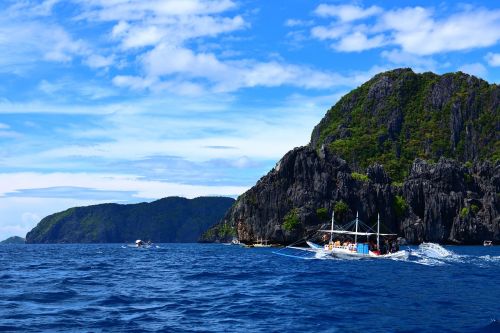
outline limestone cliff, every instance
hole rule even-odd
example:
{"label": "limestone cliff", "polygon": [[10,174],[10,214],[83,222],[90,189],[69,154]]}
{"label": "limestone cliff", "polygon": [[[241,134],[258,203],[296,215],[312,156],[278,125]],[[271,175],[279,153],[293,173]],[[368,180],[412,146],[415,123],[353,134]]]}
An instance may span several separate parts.
{"label": "limestone cliff", "polygon": [[226,239],[231,235],[228,228],[244,242],[252,243],[261,238],[280,243],[290,243],[312,233],[320,227],[339,203],[348,204],[338,215],[338,219],[345,222],[354,218],[357,210],[361,219],[374,224],[378,212],[387,229],[398,233],[411,242],[479,243],[486,239],[500,241],[499,219],[500,181],[500,114],[500,87],[462,73],[447,74],[440,76],[432,73],[416,74],[406,68],[379,74],[345,96],[331,108],[313,131],[310,145],[289,151],[277,165],[252,188],[240,196],[221,222],[203,235],[202,241]]}

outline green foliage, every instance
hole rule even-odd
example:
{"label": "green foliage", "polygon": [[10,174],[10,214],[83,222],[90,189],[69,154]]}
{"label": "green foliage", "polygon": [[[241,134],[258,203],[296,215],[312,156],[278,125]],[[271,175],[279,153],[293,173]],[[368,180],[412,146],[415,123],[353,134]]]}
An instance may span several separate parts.
{"label": "green foliage", "polygon": [[474,214],[477,214],[479,211],[479,207],[477,205],[473,204],[471,204],[470,208]]}
{"label": "green foliage", "polygon": [[295,229],[300,223],[298,216],[298,210],[297,208],[293,208],[284,218],[283,229],[287,231],[291,231]]}
{"label": "green foliage", "polygon": [[472,168],[473,164],[471,161],[468,161],[464,163],[464,166],[469,169]]}
{"label": "green foliage", "polygon": [[[464,161],[467,157],[465,146],[471,144],[464,132],[466,127],[476,135],[475,144],[479,145],[479,159],[489,159],[493,161],[500,159],[500,141],[495,138],[496,127],[500,120],[500,114],[494,102],[495,85],[477,79],[471,80],[469,76],[462,73],[454,73],[441,76],[430,73],[416,74],[409,70],[396,70],[379,74],[371,80],[346,95],[328,111],[326,116],[320,124],[317,149],[329,138],[328,147],[357,169],[363,169],[376,162],[381,163],[388,174],[394,180],[400,182],[405,178],[414,159],[418,157],[430,161],[436,161],[442,156],[449,157]],[[450,124],[451,113],[458,107],[473,107],[478,111],[462,121],[466,124],[458,133],[453,133]],[[443,84],[443,77],[455,88],[450,90],[452,96],[437,96],[442,99],[442,104],[432,104],[429,97],[436,85]],[[380,90],[380,84],[382,77],[385,85]],[[458,135],[457,143],[450,139]]]}
{"label": "green foliage", "polygon": [[[234,199],[221,197],[201,197],[190,200],[178,197],[169,197],[152,202],[127,205],[107,204],[72,208],[68,210],[45,217],[36,227],[27,234],[27,243],[103,243],[132,242],[137,239],[150,240],[154,242],[196,242],[201,234],[219,221],[230,206],[234,203]],[[226,234],[231,232],[230,226],[221,231]],[[212,235],[216,235],[214,230],[210,228]]]}
{"label": "green foliage", "polygon": [[220,226],[218,230],[218,236],[221,238],[226,238],[231,237],[236,235],[236,230],[231,226],[227,224],[224,224]]}
{"label": "green foliage", "polygon": [[469,208],[465,207],[463,207],[460,212],[460,217],[462,218],[466,217],[469,213]]}
{"label": "green foliage", "polygon": [[249,204],[254,205],[252,206],[257,206],[257,199],[255,195],[256,194],[248,194],[246,197],[247,200]]}
{"label": "green foliage", "polygon": [[401,187],[403,186],[403,182],[399,182],[396,181],[392,182],[392,185],[396,187]]}
{"label": "green foliage", "polygon": [[316,214],[319,220],[322,221],[328,220],[329,216],[328,215],[328,211],[327,209],[323,207],[324,208],[319,208],[316,210]]}
{"label": "green foliage", "polygon": [[351,175],[353,179],[360,181],[367,182],[369,179],[367,175],[365,174],[354,172],[352,172]]}
{"label": "green foliage", "polygon": [[408,206],[403,196],[396,195],[394,201],[394,209],[398,217],[403,217],[408,207]]}
{"label": "green foliage", "polygon": [[348,205],[342,200],[336,202],[334,208],[335,213],[339,214],[340,215],[345,214],[349,209]]}

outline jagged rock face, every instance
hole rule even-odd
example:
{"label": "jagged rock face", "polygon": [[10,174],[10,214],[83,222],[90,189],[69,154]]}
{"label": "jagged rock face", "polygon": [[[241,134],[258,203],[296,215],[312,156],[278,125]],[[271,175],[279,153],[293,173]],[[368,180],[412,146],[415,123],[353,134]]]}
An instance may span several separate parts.
{"label": "jagged rock face", "polygon": [[[499,226],[500,142],[500,87],[461,72],[441,75],[430,73],[416,74],[410,69],[399,69],[379,74],[345,96],[331,108],[312,132],[310,144],[287,153],[274,169],[265,176],[251,189],[239,198],[223,219],[222,224],[233,226],[242,241],[253,242],[261,238],[280,243],[290,243],[316,230],[324,223],[317,214],[317,209],[325,207],[330,215],[335,203],[341,200],[348,204],[350,210],[338,219],[345,221],[353,219],[357,210],[365,222],[375,222],[377,212],[388,228],[414,243],[425,241],[460,243],[479,243],[486,239],[500,241]],[[293,211],[300,221],[297,227],[287,230],[283,227],[284,218]],[[216,240],[221,223],[212,229],[206,240]],[[350,171],[365,172],[367,177],[353,177]],[[434,165],[423,160],[439,161]]]}
{"label": "jagged rock face", "polygon": [[[290,243],[299,239],[316,230],[323,224],[329,221],[321,220],[316,211],[320,208],[326,208],[330,215],[335,203],[341,200],[348,204],[350,210],[337,218],[338,222],[352,220],[358,210],[360,218],[366,221],[375,222],[377,213],[381,214],[386,226],[390,228],[397,228],[394,210],[391,204],[393,200],[394,192],[389,183],[389,179],[381,166],[376,166],[369,172],[372,179],[365,181],[359,181],[352,178],[350,169],[345,161],[331,154],[325,149],[317,151],[309,147],[301,147],[287,153],[271,172],[260,180],[254,187],[238,198],[237,202],[227,213],[222,221],[216,229],[221,225],[228,224],[236,228],[239,239],[244,242],[251,243],[263,238],[276,243]],[[295,207],[298,211],[298,216],[300,224],[297,228],[288,231],[283,228],[284,217]]]}
{"label": "jagged rock face", "polygon": [[402,221],[400,231],[411,242],[429,241],[434,242],[480,243],[484,240],[500,240],[499,217],[500,164],[493,166],[488,162],[477,163],[469,169],[454,160],[442,158],[437,164],[432,165],[420,159],[415,160],[408,178],[404,183],[402,191],[409,208],[406,218]]}
{"label": "jagged rock face", "polygon": [[[309,147],[301,147],[287,153],[274,169],[265,176],[251,189],[241,196],[225,216],[221,223],[214,227],[215,231],[222,225],[232,225],[237,231],[238,239],[249,244],[264,238],[275,243],[288,244],[312,234],[328,221],[318,218],[317,208],[326,208],[330,215],[335,204],[342,199],[349,207],[349,211],[342,216],[337,216],[338,223],[353,220],[357,211],[362,220],[374,226],[378,213],[387,231],[395,232],[404,237],[411,243],[430,242],[478,244],[486,239],[500,241],[499,216],[500,164],[478,163],[468,169],[456,161],[444,158],[434,165],[417,158],[412,167],[410,175],[401,186],[394,186],[381,165],[375,164],[367,169],[368,180],[355,180],[347,163],[324,148],[318,152]],[[299,224],[294,230],[286,231],[283,226],[285,215],[295,208],[298,212]],[[400,195],[406,203],[406,207],[398,217],[395,196]],[[224,240],[217,237],[217,232],[212,232],[213,238],[204,241]]]}

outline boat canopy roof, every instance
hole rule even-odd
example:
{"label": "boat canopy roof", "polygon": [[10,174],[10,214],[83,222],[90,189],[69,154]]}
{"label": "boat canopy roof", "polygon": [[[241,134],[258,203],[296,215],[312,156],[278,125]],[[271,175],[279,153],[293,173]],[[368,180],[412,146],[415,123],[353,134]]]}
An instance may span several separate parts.
{"label": "boat canopy roof", "polygon": [[[398,236],[394,233],[378,233],[372,228],[356,217],[356,219],[350,222],[343,226],[333,226],[334,220],[332,215],[332,229],[328,230],[324,229],[317,231],[333,234],[355,235],[362,236],[369,236],[373,235],[386,236]],[[358,226],[354,232],[353,228],[354,230],[357,222]]]}
{"label": "boat canopy roof", "polygon": [[[359,232],[344,230],[318,230],[321,232],[331,233],[336,234],[340,234],[359,235],[368,236],[373,235],[377,235],[377,233],[375,232],[369,232],[357,231]],[[397,234],[387,233],[379,233],[380,236],[397,236]]]}

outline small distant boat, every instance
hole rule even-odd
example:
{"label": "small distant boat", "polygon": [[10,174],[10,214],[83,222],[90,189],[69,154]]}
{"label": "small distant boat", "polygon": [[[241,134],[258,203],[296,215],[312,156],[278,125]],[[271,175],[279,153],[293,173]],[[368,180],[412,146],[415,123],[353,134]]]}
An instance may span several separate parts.
{"label": "small distant boat", "polygon": [[233,237],[231,241],[232,242],[227,242],[222,244],[224,245],[228,245],[226,246],[233,245],[244,245],[242,244],[241,243],[237,237]]}
{"label": "small distant boat", "polygon": [[253,244],[253,247],[272,247],[270,246],[272,245],[268,244],[268,240],[263,240],[261,237],[260,241],[258,238],[258,242]]}
{"label": "small distant boat", "polygon": [[[309,248],[292,247],[291,248],[313,252],[320,256],[329,256],[346,259],[379,258],[396,258],[403,259],[408,258],[410,252],[403,250],[399,250],[399,244],[397,242],[386,242],[388,246],[380,246],[380,237],[395,238],[398,234],[388,234],[380,233],[380,219],[377,220],[377,232],[373,231],[369,226],[360,221],[357,213],[355,220],[345,226],[335,226],[334,221],[334,213],[332,213],[331,230],[318,230],[330,234],[330,242],[322,246],[306,240]],[[338,240],[333,242],[333,234],[344,236],[354,236],[354,242],[347,241],[342,243]],[[358,242],[358,236],[367,236],[367,242]],[[368,242],[369,236],[376,236],[376,244]],[[348,229],[355,227],[354,231]]]}
{"label": "small distant boat", "polygon": [[135,241],[135,247],[140,248],[148,248],[152,246],[152,245],[151,241],[145,242],[139,239]]}
{"label": "small distant boat", "polygon": [[483,242],[483,246],[492,246],[493,244],[491,240],[486,240]]}

